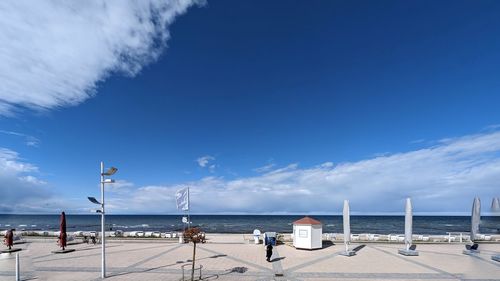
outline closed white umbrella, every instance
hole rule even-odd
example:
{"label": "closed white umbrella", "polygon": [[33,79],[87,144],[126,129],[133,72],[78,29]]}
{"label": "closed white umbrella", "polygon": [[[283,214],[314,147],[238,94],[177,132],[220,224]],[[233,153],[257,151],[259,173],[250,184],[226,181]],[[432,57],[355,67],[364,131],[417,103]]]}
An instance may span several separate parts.
{"label": "closed white umbrella", "polygon": [[412,243],[412,208],[411,199],[407,197],[405,207],[405,238],[406,250],[408,251]]}
{"label": "closed white umbrella", "polygon": [[481,210],[481,206],[480,199],[476,197],[473,202],[471,217],[471,241],[475,241],[477,234],[479,234],[480,214]]}
{"label": "closed white umbrella", "polygon": [[493,198],[491,206],[491,211],[494,212],[500,212],[500,200],[497,196],[496,198]]}
{"label": "closed white umbrella", "polygon": [[343,213],[343,223],[344,239],[344,243],[346,248],[346,252],[349,252],[349,246],[348,246],[351,240],[350,223],[350,215],[349,202],[348,200],[344,200]]}

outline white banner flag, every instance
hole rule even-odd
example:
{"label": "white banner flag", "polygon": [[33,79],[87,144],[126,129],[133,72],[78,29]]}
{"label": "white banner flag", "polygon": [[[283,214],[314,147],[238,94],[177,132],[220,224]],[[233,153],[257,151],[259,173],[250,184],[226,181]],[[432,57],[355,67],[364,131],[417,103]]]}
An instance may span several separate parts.
{"label": "white banner flag", "polygon": [[176,200],[177,208],[178,209],[185,211],[189,210],[189,188],[185,188],[178,190],[175,195],[176,196]]}

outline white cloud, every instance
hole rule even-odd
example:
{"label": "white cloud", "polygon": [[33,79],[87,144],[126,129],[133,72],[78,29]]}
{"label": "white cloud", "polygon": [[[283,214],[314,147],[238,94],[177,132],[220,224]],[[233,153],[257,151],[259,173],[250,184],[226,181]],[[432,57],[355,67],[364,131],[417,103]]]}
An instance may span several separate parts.
{"label": "white cloud", "polygon": [[21,211],[33,210],[39,206],[47,199],[51,198],[51,191],[46,187],[46,182],[32,175],[38,173],[38,168],[33,164],[25,162],[20,158],[17,152],[4,148],[0,148],[0,213],[4,212]]}
{"label": "white cloud", "polygon": [[[15,136],[17,137],[21,137],[25,139],[25,144],[28,146],[34,147],[38,147],[40,142],[41,141],[37,138],[30,135],[25,134],[17,132],[4,130],[0,130],[0,133],[7,135]],[[1,110],[0,108],[0,112],[1,114]]]}
{"label": "white cloud", "polygon": [[125,193],[130,192],[134,185],[132,182],[129,182],[125,180],[115,180],[117,181],[111,184],[107,184],[106,188],[106,192],[107,191],[118,193]]}
{"label": "white cloud", "polygon": [[210,165],[208,164],[212,162],[215,160],[215,157],[208,155],[200,157],[196,160],[199,166],[203,168],[213,166],[213,165],[208,166]]}
{"label": "white cloud", "polygon": [[[484,212],[489,211],[491,199],[499,196],[500,170],[500,131],[441,140],[434,146],[408,152],[381,156],[360,161],[335,164],[328,162],[311,167],[302,168],[296,163],[251,177],[242,177],[229,180],[222,177],[206,177],[199,180],[169,185],[151,185],[138,187],[127,181],[120,181],[108,189],[107,198],[109,210],[114,213],[176,213],[174,194],[180,188],[190,185],[192,213],[316,213],[341,213],[343,199],[350,199],[352,212],[367,213],[402,212],[407,195],[413,198],[415,212],[457,212],[469,214],[473,197],[478,196],[482,198]],[[35,176],[38,170],[37,166],[22,161],[16,152],[6,149],[0,149],[0,192],[8,197],[0,197],[0,210],[6,212],[31,210],[54,211],[64,209],[87,213],[89,204],[82,199],[64,199],[66,205],[55,199],[44,185],[37,185],[37,180],[25,176]],[[206,168],[210,167],[209,163],[203,162]],[[7,208],[7,203],[17,203]],[[40,201],[46,202],[41,206]]]}
{"label": "white cloud", "polygon": [[330,162],[326,162],[320,165],[320,166],[324,168],[330,168],[334,166],[334,163]]}
{"label": "white cloud", "polygon": [[421,144],[425,142],[427,140],[423,139],[417,139],[409,142],[411,143],[409,144]]}
{"label": "white cloud", "polygon": [[38,177],[39,169],[36,165],[27,162],[19,156],[17,152],[9,149],[0,147],[0,213],[53,213],[65,210],[69,213],[88,213],[91,207],[86,201],[81,198],[63,198],[55,193],[51,185]]}
{"label": "white cloud", "polygon": [[275,163],[271,163],[266,165],[265,165],[261,167],[255,168],[254,171],[258,173],[262,173],[267,172],[273,169],[276,165]]}
{"label": "white cloud", "polygon": [[38,178],[31,175],[26,175],[28,176],[23,176],[19,177],[19,180],[35,185],[44,185],[48,183],[44,181],[39,179]]}
{"label": "white cloud", "polygon": [[208,167],[208,168],[211,173],[214,173],[216,169],[217,165],[213,164]]}
{"label": "white cloud", "polygon": [[0,171],[4,174],[16,175],[21,173],[25,173],[38,171],[38,169],[35,165],[21,161],[17,152],[11,150],[6,148],[0,148]]}
{"label": "white cloud", "polygon": [[472,200],[476,196],[482,197],[486,203],[494,196],[498,196],[500,179],[500,132],[493,132],[439,141],[435,146],[408,152],[381,156],[356,162],[348,162],[335,165],[329,162],[309,168],[299,168],[298,164],[292,164],[280,169],[275,169],[258,176],[227,180],[221,177],[207,177],[197,181],[165,186],[150,186],[137,189],[132,196],[111,198],[116,211],[167,213],[175,213],[174,195],[176,190],[185,185],[191,186],[192,211],[202,213],[339,213],[342,208],[342,200],[350,198],[352,211],[365,213],[384,212],[402,212],[404,207],[404,199],[408,196],[412,197],[416,212],[469,212]]}
{"label": "white cloud", "polygon": [[113,73],[120,73],[130,76],[136,75],[144,65],[156,60],[160,55],[170,36],[168,29],[178,15],[185,13],[197,0],[149,0],[137,1],[127,0],[105,1],[20,1],[0,1],[0,10],[3,14],[0,18],[0,71],[0,115],[10,115],[24,107],[40,110],[79,104],[95,94],[97,85]]}

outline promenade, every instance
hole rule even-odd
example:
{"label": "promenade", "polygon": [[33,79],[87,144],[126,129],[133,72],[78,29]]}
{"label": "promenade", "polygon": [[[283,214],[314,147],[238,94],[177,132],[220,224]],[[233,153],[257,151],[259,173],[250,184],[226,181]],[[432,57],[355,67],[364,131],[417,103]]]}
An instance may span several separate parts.
{"label": "promenade", "polygon": [[[208,243],[197,245],[197,264],[203,265],[203,280],[210,280],[391,280],[500,280],[500,263],[491,260],[491,254],[500,253],[500,244],[480,244],[481,253],[477,256],[469,256],[461,254],[465,246],[458,244],[427,244],[417,245],[421,256],[409,257],[398,255],[397,250],[402,244],[369,243],[352,258],[339,255],[344,245],[339,244],[312,251],[297,250],[287,244],[275,247],[272,263],[266,263],[264,246],[244,243],[242,235],[208,235]],[[107,262],[108,280],[180,280],[182,275],[181,265],[189,264],[192,255],[192,244],[182,244],[157,241],[134,241],[116,240],[107,242]],[[54,239],[28,239],[28,243],[15,245],[23,249],[20,253],[22,280],[100,280],[100,264],[101,260],[100,245],[77,244],[69,246],[77,251],[66,254],[52,254],[51,251],[58,249]],[[0,280],[14,280],[15,254],[0,254]]]}

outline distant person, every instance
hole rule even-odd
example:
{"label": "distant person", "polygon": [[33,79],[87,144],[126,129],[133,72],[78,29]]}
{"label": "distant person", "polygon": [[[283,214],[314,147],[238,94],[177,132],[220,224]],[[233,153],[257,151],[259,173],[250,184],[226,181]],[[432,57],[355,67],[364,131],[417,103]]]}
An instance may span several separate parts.
{"label": "distant person", "polygon": [[271,260],[271,259],[273,252],[273,248],[271,244],[268,244],[266,248],[266,259],[269,263]]}
{"label": "distant person", "polygon": [[97,241],[96,233],[91,232],[90,235],[90,240],[92,244],[96,245]]}

